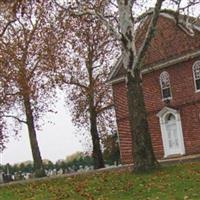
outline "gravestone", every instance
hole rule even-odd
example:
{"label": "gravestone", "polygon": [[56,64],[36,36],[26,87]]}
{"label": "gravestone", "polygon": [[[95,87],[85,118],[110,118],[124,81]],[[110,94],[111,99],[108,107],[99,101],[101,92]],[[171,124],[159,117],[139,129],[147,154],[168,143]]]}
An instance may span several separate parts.
{"label": "gravestone", "polygon": [[0,184],[4,182],[3,177],[3,172],[0,171]]}

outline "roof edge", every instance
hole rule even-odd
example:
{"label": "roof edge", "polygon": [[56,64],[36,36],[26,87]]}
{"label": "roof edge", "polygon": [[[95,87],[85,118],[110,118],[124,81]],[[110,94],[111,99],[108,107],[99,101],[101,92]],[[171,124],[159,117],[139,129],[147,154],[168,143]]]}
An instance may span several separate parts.
{"label": "roof edge", "polygon": [[126,78],[123,74],[123,76],[113,79],[107,81],[107,84],[113,84],[111,85],[115,84],[125,81],[125,77]]}
{"label": "roof edge", "polygon": [[[169,60],[165,62],[160,63],[155,65],[152,65],[152,67],[142,70],[142,74],[146,74],[151,72],[154,71],[168,67],[172,65],[186,61],[190,59],[196,58],[196,57],[200,56],[200,50],[197,51],[183,55],[184,56],[180,56],[176,58]],[[125,76],[124,75],[115,79],[111,80],[108,81],[108,84],[115,84],[121,82],[125,80]]]}
{"label": "roof edge", "polygon": [[188,60],[189,59],[190,59],[200,56],[200,50],[190,53],[186,54],[182,56],[176,57],[178,58],[171,59],[165,62],[158,64],[152,66],[152,67],[142,70],[142,74],[146,74],[151,72],[157,70],[168,67],[168,66],[183,62]]}
{"label": "roof edge", "polygon": [[122,55],[120,55],[120,56],[116,62],[115,63],[112,69],[111,68],[111,73],[109,75],[107,81],[108,79],[108,82],[111,80],[114,75],[117,75],[115,74],[119,71],[121,62],[122,62]]}

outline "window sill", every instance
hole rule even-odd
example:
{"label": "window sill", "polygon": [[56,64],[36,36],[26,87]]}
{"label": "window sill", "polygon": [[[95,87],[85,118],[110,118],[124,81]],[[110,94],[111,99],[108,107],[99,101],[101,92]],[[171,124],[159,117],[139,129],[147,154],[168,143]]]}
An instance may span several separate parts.
{"label": "window sill", "polygon": [[196,90],[195,89],[195,93],[199,93],[200,91],[200,89]]}
{"label": "window sill", "polygon": [[[163,101],[163,102],[168,100],[172,100],[172,97],[167,98],[161,100]],[[200,90],[199,91],[200,93]]]}

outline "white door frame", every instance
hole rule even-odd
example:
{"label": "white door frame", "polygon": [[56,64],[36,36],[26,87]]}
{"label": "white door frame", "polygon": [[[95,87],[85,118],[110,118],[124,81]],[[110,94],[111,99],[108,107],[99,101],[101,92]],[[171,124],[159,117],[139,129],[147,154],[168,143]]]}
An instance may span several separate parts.
{"label": "white door frame", "polygon": [[166,128],[166,120],[167,115],[171,114],[175,116],[176,125],[177,129],[177,135],[180,147],[179,150],[178,154],[183,155],[185,154],[185,150],[183,134],[181,122],[180,113],[176,110],[168,107],[164,107],[161,111],[157,113],[157,117],[159,117],[161,132],[163,144],[164,152],[164,157],[169,157],[167,156],[173,155],[170,151],[168,143],[168,139],[167,134],[168,134]]}

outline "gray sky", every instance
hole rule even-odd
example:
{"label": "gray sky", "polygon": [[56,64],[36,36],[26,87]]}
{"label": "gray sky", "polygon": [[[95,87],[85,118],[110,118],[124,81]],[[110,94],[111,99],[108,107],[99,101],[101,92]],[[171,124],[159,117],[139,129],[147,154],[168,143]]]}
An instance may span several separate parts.
{"label": "gray sky", "polygon": [[[55,123],[53,124],[46,123],[42,131],[38,132],[37,137],[38,135],[38,140],[41,153],[43,159],[48,159],[54,162],[59,159],[63,159],[67,156],[77,151],[83,151],[83,145],[79,141],[82,137],[78,137],[75,133],[75,129],[71,121],[71,118],[69,113],[63,104],[63,100],[60,101],[57,106],[58,113],[53,115],[48,115],[48,119]],[[8,142],[7,147],[1,155],[1,164],[11,163],[12,164],[28,160],[32,160],[31,150],[28,136],[27,127],[24,127],[21,133],[21,137],[15,138],[11,138],[9,144]]]}

